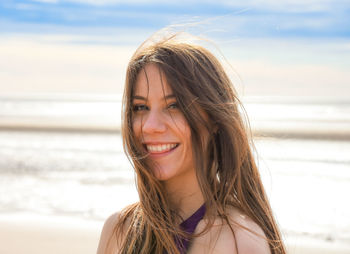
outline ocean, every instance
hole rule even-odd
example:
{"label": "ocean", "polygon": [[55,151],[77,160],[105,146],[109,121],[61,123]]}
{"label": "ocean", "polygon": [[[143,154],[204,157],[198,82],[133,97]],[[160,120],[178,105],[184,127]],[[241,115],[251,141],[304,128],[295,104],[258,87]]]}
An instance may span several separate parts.
{"label": "ocean", "polygon": [[[36,96],[0,96],[0,215],[18,214],[61,215],[89,220],[103,221],[112,213],[137,200],[133,170],[123,151],[120,130],[121,96],[56,96],[38,95]],[[284,236],[308,236],[328,241],[350,243],[350,206],[347,200],[350,193],[350,99],[278,97],[252,97],[242,99],[254,134],[255,154],[261,175],[274,212]]]}

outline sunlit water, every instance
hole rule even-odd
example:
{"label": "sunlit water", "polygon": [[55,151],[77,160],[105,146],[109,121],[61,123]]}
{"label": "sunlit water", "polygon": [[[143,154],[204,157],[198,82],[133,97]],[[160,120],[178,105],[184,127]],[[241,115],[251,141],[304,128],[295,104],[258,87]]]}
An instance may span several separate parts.
{"label": "sunlit water", "polygon": [[[50,215],[64,215],[102,221],[110,214],[137,200],[137,194],[134,184],[134,174],[129,162],[123,152],[121,136],[116,132],[94,132],[7,130],[2,129],[0,135],[0,214],[32,213]],[[350,206],[347,200],[350,193],[350,139],[323,140],[315,139],[260,138],[255,141],[259,168],[274,211],[284,234],[308,235],[323,239],[350,242]],[[335,121],[347,122],[347,110],[344,115],[337,111],[338,116]],[[9,117],[10,113],[2,108],[3,118]],[[78,113],[87,114],[84,106]],[[38,114],[38,111],[25,110],[32,114]],[[281,113],[281,117],[289,118]]]}

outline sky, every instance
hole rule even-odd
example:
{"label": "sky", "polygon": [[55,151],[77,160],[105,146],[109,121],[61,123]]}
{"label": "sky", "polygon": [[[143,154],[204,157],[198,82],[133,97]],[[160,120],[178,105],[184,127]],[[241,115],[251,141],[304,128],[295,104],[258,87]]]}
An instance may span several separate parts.
{"label": "sky", "polygon": [[274,0],[260,1],[256,0],[234,1],[226,0],[208,1],[182,0],[178,1],[144,0],[42,0],[29,1],[3,0],[0,5],[2,33],[20,32],[53,33],[61,31],[77,31],[77,29],[96,31],[96,27],[106,31],[113,28],[122,29],[145,29],[156,30],[172,24],[184,23],[193,21],[214,22],[227,23],[224,28],[226,35],[241,37],[278,37],[333,38],[350,38],[350,2],[346,0],[311,0],[307,1],[295,0],[278,1]]}
{"label": "sky", "polygon": [[283,1],[271,0],[262,1],[258,0],[234,1],[225,0],[207,1],[188,0],[184,1],[138,0],[36,0],[29,1],[5,0],[0,2],[0,87],[4,93],[98,93],[121,92],[127,61],[138,45],[153,33],[165,27],[182,30],[212,39],[219,47],[236,73],[232,74],[246,95],[283,95],[316,94],[322,96],[331,92],[341,96],[350,86],[350,78],[347,70],[350,68],[350,0],[287,0]]}

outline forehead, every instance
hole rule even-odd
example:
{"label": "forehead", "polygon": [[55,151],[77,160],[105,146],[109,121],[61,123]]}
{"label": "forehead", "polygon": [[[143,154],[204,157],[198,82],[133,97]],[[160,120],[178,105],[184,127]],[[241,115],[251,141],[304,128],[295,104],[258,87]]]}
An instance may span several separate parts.
{"label": "forehead", "polygon": [[161,96],[167,95],[172,93],[172,90],[170,86],[167,81],[165,74],[161,70],[156,64],[147,64],[139,73],[137,77],[134,89],[134,94],[132,95],[139,95],[146,96],[154,94],[157,95],[163,95]]}

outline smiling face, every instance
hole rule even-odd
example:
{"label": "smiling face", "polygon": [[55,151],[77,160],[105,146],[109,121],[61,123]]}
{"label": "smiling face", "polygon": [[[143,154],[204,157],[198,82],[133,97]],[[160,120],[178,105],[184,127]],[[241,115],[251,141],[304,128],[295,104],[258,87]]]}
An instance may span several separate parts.
{"label": "smiling face", "polygon": [[148,64],[140,72],[137,78],[132,99],[133,115],[132,119],[133,123],[132,128],[136,138],[148,154],[147,159],[153,161],[151,163],[156,167],[152,169],[157,179],[164,181],[174,179],[195,178],[195,170],[192,155],[191,132],[188,124],[183,114],[178,108],[176,99],[172,92],[172,90],[163,74],[156,64]]}

